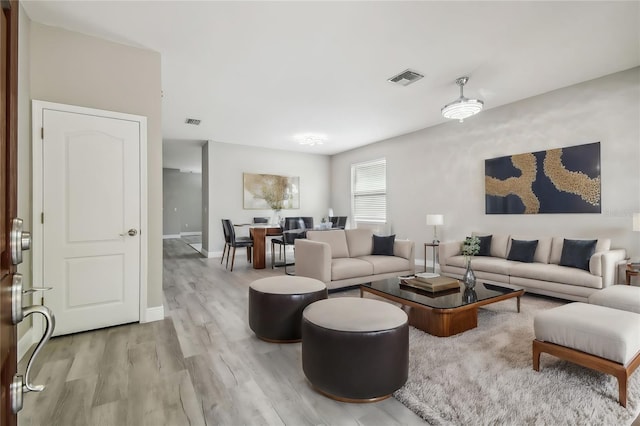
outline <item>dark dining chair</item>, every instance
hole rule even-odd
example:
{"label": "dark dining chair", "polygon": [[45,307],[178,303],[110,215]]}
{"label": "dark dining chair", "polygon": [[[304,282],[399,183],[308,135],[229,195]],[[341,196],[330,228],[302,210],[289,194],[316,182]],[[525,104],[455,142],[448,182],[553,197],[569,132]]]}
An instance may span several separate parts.
{"label": "dark dining chair", "polygon": [[335,216],[331,217],[330,215],[329,220],[332,224],[332,228],[343,229],[346,227],[347,216]]}
{"label": "dark dining chair", "polygon": [[[282,236],[281,238],[275,238],[271,240],[271,261],[272,269],[278,266],[284,266],[285,274],[290,275],[287,270],[287,267],[294,264],[287,264],[286,253],[287,246],[294,245],[295,239],[304,237],[304,227],[305,229],[304,221],[299,217],[286,217],[285,219]],[[284,251],[284,263],[279,265],[275,265],[275,245],[280,245],[280,249]]]}
{"label": "dark dining chair", "polygon": [[[314,226],[314,221],[313,217],[300,217],[299,220],[300,218],[303,222],[303,228],[305,231],[308,230],[313,230]],[[306,232],[305,235],[306,237]]]}
{"label": "dark dining chair", "polygon": [[[250,237],[236,237],[233,223],[227,219],[222,219],[223,229],[225,232],[225,243],[228,247],[227,256],[226,267],[228,270],[229,258],[231,255],[231,267],[230,271],[233,271],[233,267],[234,265],[236,248],[241,247],[245,247],[247,251],[247,258],[250,262],[252,257],[251,257],[253,242]],[[223,258],[224,256],[224,250],[223,252]]]}

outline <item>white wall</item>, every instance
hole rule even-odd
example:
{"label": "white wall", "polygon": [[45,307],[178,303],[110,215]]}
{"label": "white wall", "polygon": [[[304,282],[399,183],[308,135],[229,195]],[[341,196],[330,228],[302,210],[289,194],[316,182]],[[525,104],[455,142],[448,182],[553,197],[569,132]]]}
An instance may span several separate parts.
{"label": "white wall", "polygon": [[[223,242],[221,219],[230,219],[235,223],[251,222],[253,217],[272,217],[274,213],[270,210],[244,210],[243,205],[243,172],[295,176],[300,176],[300,209],[282,210],[281,216],[313,216],[316,223],[328,215],[329,201],[329,181],[330,161],[328,156],[299,153],[216,142],[208,142],[203,157],[210,160],[208,171],[203,166],[203,177],[208,183],[208,192],[209,208],[207,232],[203,231],[203,248],[209,252],[222,252]],[[203,195],[203,209],[207,206]]]}
{"label": "white wall", "polygon": [[[440,241],[457,240],[475,230],[521,234],[575,237],[611,237],[613,247],[624,247],[632,257],[640,257],[640,234],[631,231],[632,212],[640,212],[640,68],[628,70],[486,111],[461,123],[454,121],[333,156],[331,160],[331,204],[335,211],[350,211],[350,164],[382,157],[387,158],[388,202],[388,216],[393,231],[401,238],[408,238],[416,241],[416,255],[420,260],[424,253],[423,243],[431,241],[433,228],[425,225],[425,214],[440,213],[444,215],[444,224],[439,230]],[[602,214],[588,214],[485,215],[484,160],[501,156],[597,142],[601,145]]]}
{"label": "white wall", "polygon": [[[161,119],[161,62],[159,53],[148,50],[127,46],[74,32],[31,22],[30,41],[30,87],[32,99],[54,102],[140,115],[147,117],[148,229],[142,231],[148,242],[148,271],[147,302],[149,307],[162,306],[162,142]],[[31,144],[30,139],[20,139],[19,144]],[[23,192],[18,197],[31,197],[30,192]]]}
{"label": "white wall", "polygon": [[163,168],[163,235],[178,235],[183,232],[202,232],[202,177],[201,173],[182,172],[180,170],[169,168]]}

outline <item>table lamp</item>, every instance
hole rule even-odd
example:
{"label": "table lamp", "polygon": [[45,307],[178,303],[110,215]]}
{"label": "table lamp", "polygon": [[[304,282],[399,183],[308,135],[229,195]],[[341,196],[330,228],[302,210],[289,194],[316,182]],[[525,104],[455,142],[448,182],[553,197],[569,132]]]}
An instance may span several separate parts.
{"label": "table lamp", "polygon": [[428,225],[432,225],[434,229],[433,236],[433,243],[439,243],[439,241],[437,235],[437,226],[442,225],[443,223],[443,215],[441,214],[427,214],[426,217],[426,224]]}

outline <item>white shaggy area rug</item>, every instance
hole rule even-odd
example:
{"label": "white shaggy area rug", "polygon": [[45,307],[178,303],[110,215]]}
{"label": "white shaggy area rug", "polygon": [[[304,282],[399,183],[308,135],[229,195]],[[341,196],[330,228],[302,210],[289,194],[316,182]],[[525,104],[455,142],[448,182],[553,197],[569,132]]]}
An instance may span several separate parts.
{"label": "white shaggy area rug", "polygon": [[540,373],[532,370],[533,319],[535,312],[562,304],[557,301],[526,295],[521,299],[521,314],[516,313],[515,298],[480,308],[477,328],[455,336],[444,338],[435,337],[410,327],[410,354],[409,377],[406,385],[394,394],[397,399],[429,423],[435,425],[630,425],[640,411],[640,370],[635,372],[629,380],[627,409],[619,405],[617,380],[612,376],[590,370],[558,359],[548,354],[541,354]]}

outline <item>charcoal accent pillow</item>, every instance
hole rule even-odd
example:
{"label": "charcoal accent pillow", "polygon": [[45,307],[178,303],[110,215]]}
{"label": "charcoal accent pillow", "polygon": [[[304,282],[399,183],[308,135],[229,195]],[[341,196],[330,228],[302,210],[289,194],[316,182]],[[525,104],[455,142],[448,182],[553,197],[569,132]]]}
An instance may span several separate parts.
{"label": "charcoal accent pillow", "polygon": [[565,266],[578,268],[589,271],[589,264],[591,256],[594,254],[597,240],[574,240],[564,239],[560,262],[560,266]]}
{"label": "charcoal accent pillow", "polygon": [[492,238],[492,234],[487,236],[478,236],[479,241],[480,241],[479,245],[480,247],[477,256],[491,256],[490,251]]}
{"label": "charcoal accent pillow", "polygon": [[372,255],[379,255],[394,256],[394,248],[395,234],[388,236],[381,236],[373,235],[373,248]]}
{"label": "charcoal accent pillow", "polygon": [[529,241],[523,240],[515,240],[511,239],[511,247],[508,255],[507,260],[510,260],[528,263],[532,263],[533,261],[535,252],[538,244],[538,240],[533,240]]}

